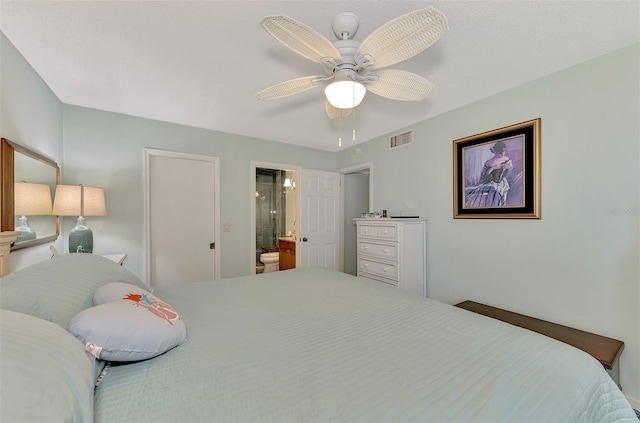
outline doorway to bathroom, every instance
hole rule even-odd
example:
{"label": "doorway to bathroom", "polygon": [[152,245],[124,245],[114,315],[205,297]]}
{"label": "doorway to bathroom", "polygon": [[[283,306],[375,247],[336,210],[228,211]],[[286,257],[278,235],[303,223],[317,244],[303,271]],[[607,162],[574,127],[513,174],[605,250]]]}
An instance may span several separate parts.
{"label": "doorway to bathroom", "polygon": [[255,216],[252,227],[252,243],[254,247],[251,252],[252,273],[256,274],[289,269],[296,267],[296,226],[298,221],[299,197],[297,186],[299,171],[299,167],[279,164],[260,162],[252,162],[252,203],[253,209],[252,216]]}
{"label": "doorway to bathroom", "polygon": [[361,213],[373,210],[373,186],[372,182],[373,172],[373,163],[369,162],[339,170],[344,175],[344,221],[343,236],[344,272],[357,276],[357,241],[356,226],[354,218],[360,217]]}

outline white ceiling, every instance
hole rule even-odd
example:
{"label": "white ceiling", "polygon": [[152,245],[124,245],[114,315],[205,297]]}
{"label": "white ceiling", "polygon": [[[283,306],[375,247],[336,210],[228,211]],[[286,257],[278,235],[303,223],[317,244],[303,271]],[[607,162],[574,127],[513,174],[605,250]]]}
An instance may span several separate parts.
{"label": "white ceiling", "polygon": [[417,8],[431,5],[445,14],[451,29],[435,44],[418,56],[391,67],[414,72],[436,84],[430,96],[420,102],[399,102],[368,94],[355,113],[356,141],[351,140],[352,117],[345,118],[342,123],[343,149],[477,100],[631,44],[640,41],[640,1],[624,1],[216,1],[1,1],[0,28],[63,103],[334,151],[338,150],[339,123],[325,116],[323,88],[271,101],[256,100],[255,93],[283,80],[324,73],[322,66],[295,54],[272,38],[258,24],[267,15],[285,14],[313,28],[335,42],[330,20],[341,11],[354,11],[360,18],[358,41],[389,20]]}

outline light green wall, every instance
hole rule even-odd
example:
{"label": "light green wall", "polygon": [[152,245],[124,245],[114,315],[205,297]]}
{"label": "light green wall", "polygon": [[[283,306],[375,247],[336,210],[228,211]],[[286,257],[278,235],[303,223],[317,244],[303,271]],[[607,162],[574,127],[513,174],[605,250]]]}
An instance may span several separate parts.
{"label": "light green wall", "polygon": [[[257,161],[297,165],[307,169],[334,170],[336,157],[334,153],[214,131],[73,106],[64,105],[64,163],[63,182],[71,184],[79,183],[104,187],[108,212],[106,217],[87,217],[87,224],[94,231],[94,253],[103,254],[123,252],[129,254],[124,265],[142,278],[143,272],[144,219],[143,212],[143,148],[151,148],[220,157],[220,190],[221,224],[230,223],[231,232],[221,232],[221,277],[227,277],[248,274],[248,253],[254,249],[250,233],[250,189],[250,161]],[[176,224],[185,224],[189,215],[185,210],[185,221]]]}
{"label": "light green wall", "polygon": [[[62,159],[62,104],[51,90],[6,37],[0,31],[0,133],[2,137],[29,148],[60,163]],[[49,244],[16,251],[11,254],[10,271],[24,267],[34,262],[50,257]],[[61,236],[54,244],[57,249],[62,250],[63,243]]]}
{"label": "light green wall", "polygon": [[[406,212],[428,218],[427,296],[450,303],[470,299],[623,340],[626,346],[621,358],[621,383],[626,394],[640,399],[640,266],[639,261],[640,170],[639,44],[632,46],[408,127],[414,131],[414,144],[394,150],[388,149],[388,134],[360,145],[361,154],[355,156],[353,147],[338,153],[338,168],[373,161],[373,198],[375,210],[386,209],[393,213]],[[454,220],[452,188],[452,140],[532,119],[542,117],[542,220]]]}

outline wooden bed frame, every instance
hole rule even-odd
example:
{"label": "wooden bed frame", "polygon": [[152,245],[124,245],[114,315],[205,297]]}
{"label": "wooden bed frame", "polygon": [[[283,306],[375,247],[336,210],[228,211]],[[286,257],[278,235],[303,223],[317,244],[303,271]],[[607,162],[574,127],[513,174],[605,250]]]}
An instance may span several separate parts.
{"label": "wooden bed frame", "polygon": [[557,324],[528,316],[493,307],[472,301],[464,301],[454,306],[461,308],[496,319],[542,334],[578,348],[586,352],[598,360],[620,388],[619,375],[619,368],[616,364],[624,348],[624,342],[592,333]]}

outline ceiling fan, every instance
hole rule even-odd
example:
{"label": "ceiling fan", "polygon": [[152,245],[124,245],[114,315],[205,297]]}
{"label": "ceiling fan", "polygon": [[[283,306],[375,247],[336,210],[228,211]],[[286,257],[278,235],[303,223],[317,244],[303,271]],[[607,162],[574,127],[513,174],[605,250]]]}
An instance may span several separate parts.
{"label": "ceiling fan", "polygon": [[267,100],[279,98],[306,91],[320,85],[330,82],[325,89],[326,100],[324,108],[331,119],[344,118],[361,102],[367,91],[389,99],[405,101],[418,101],[424,99],[435,85],[415,73],[393,69],[382,69],[408,59],[420,53],[437,41],[449,29],[446,17],[433,7],[426,7],[408,13],[391,20],[374,31],[361,42],[353,39],[359,26],[359,18],[352,12],[340,12],[332,21],[333,31],[338,40],[333,43],[312,28],[285,15],[268,16],[261,21],[261,26],[277,40],[293,51],[310,60],[324,65],[325,75],[313,75],[285,81],[262,90],[256,94],[258,99]]}

